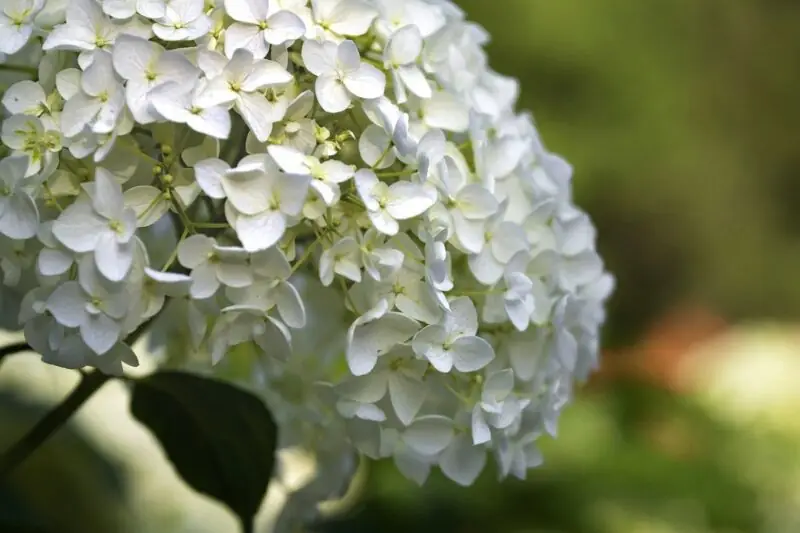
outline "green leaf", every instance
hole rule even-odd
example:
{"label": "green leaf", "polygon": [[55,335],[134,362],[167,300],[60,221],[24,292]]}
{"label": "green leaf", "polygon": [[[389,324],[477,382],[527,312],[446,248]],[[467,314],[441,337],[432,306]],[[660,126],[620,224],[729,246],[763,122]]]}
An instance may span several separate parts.
{"label": "green leaf", "polygon": [[135,381],[130,409],[134,417],[148,428],[159,440],[166,454],[182,478],[195,489],[224,503],[240,518],[245,531],[251,531],[253,519],[265,495],[274,468],[277,429],[271,415],[263,402],[254,396],[238,388],[220,381],[181,372],[163,371]]}

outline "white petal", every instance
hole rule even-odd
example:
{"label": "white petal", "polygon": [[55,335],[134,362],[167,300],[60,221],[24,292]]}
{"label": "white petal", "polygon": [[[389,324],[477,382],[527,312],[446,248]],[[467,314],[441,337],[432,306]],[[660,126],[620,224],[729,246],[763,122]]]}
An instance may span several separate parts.
{"label": "white petal", "polygon": [[261,142],[266,142],[272,130],[273,122],[271,119],[273,109],[271,104],[263,95],[256,93],[247,93],[241,92],[235,107],[257,139]]}
{"label": "white petal", "polygon": [[426,99],[431,98],[432,94],[431,86],[421,69],[415,65],[400,67],[397,72],[404,85],[413,93],[420,98]]}
{"label": "white petal", "polygon": [[425,400],[427,389],[422,383],[410,377],[398,372],[394,372],[389,376],[388,386],[392,405],[398,418],[405,425],[409,425],[417,415]]}
{"label": "white petal", "polygon": [[93,186],[90,191],[90,195],[92,199],[92,205],[95,211],[107,218],[112,220],[118,218],[124,209],[124,200],[121,187],[112,173],[101,167],[97,167],[95,174],[95,179],[92,183]]}
{"label": "white petal", "polygon": [[471,424],[473,444],[478,445],[491,441],[491,431],[486,421],[482,410],[480,404],[476,404],[473,409],[472,416],[472,422]]}
{"label": "white petal", "polygon": [[306,28],[301,18],[290,11],[286,10],[281,10],[270,16],[267,22],[268,26],[264,31],[264,37],[266,41],[273,45],[280,45],[300,38],[305,34]]}
{"label": "white petal", "polygon": [[471,220],[464,217],[460,211],[455,210],[451,212],[452,216],[452,220],[456,235],[460,244],[466,251],[474,254],[480,252],[484,246],[485,242],[485,224],[483,220]]}
{"label": "white petal", "polygon": [[362,133],[359,139],[359,152],[362,159],[367,165],[381,169],[386,168],[395,162],[395,155],[394,150],[388,150],[391,144],[391,139],[387,133],[381,127],[371,123]]}
{"label": "white petal", "polygon": [[231,126],[231,120],[229,110],[222,106],[213,106],[196,113],[190,114],[186,123],[189,127],[198,132],[219,139],[227,139],[230,134]]}
{"label": "white petal", "polygon": [[459,132],[465,132],[469,127],[469,114],[467,106],[459,101],[453,96],[448,93],[439,91],[433,94],[430,99],[424,100],[423,107],[425,123],[432,128],[437,128],[448,131]]}
{"label": "white petal", "polygon": [[468,185],[460,190],[457,195],[456,200],[459,210],[465,218],[472,220],[483,220],[496,213],[500,205],[494,195],[480,184],[473,183]]}
{"label": "white petal", "polygon": [[483,284],[491,286],[498,282],[502,278],[505,266],[498,262],[489,246],[484,246],[480,253],[476,254],[470,255],[469,260],[470,269],[477,280]]}
{"label": "white petal", "polygon": [[443,325],[445,329],[450,335],[461,336],[472,336],[476,334],[478,327],[478,317],[474,302],[470,298],[462,296],[454,299],[450,303],[451,311],[445,315],[445,319]]}
{"label": "white petal", "polygon": [[132,265],[135,247],[135,241],[130,241],[126,243],[122,243],[118,242],[115,235],[111,233],[106,233],[98,241],[95,251],[95,260],[99,271],[109,280],[115,282],[123,280],[127,275]]}
{"label": "white petal", "polygon": [[165,10],[166,4],[165,0],[137,0],[137,12],[144,17],[152,19],[157,19],[162,18],[165,14]]}
{"label": "white petal", "polygon": [[387,394],[387,377],[385,373],[377,373],[355,378],[351,378],[336,386],[336,392],[345,398],[363,403],[375,403],[381,400]]}
{"label": "white petal", "polygon": [[391,185],[389,189],[389,199],[386,209],[393,218],[400,220],[404,220],[418,216],[428,210],[436,201],[436,196],[430,193],[428,189],[419,184],[404,181],[400,181]]}
{"label": "white petal", "polygon": [[482,402],[490,404],[497,404],[505,400],[512,391],[514,386],[514,374],[512,369],[504,369],[504,370],[493,372],[486,380],[483,387],[482,398]]}
{"label": "white petal", "polygon": [[385,235],[392,236],[397,234],[399,230],[399,224],[386,210],[378,210],[376,211],[368,211],[368,216],[376,230],[377,230]]}
{"label": "white petal", "polygon": [[238,94],[230,89],[229,82],[224,75],[220,75],[209,80],[203,87],[197,96],[195,104],[201,107],[206,108],[236,101]]}
{"label": "white petal", "polygon": [[416,454],[399,452],[394,457],[394,463],[398,470],[406,477],[421,486],[424,484],[430,473],[430,464],[421,458]]}
{"label": "white petal", "polygon": [[313,74],[319,76],[333,71],[336,67],[336,54],[337,44],[330,42],[326,42],[322,43],[314,40],[307,40],[303,43],[302,54],[303,62],[306,68]]}
{"label": "white petal", "polygon": [[164,272],[145,267],[144,271],[146,276],[159,284],[159,290],[163,291],[163,293],[174,297],[187,295],[191,281],[191,277],[184,274],[169,272]]}
{"label": "white petal", "polygon": [[455,438],[453,442],[442,455],[439,461],[440,467],[445,475],[460,485],[465,487],[473,484],[483,469],[486,463],[486,453],[485,449],[473,445],[464,435]]}
{"label": "white petal", "polygon": [[415,321],[398,313],[387,313],[379,318],[365,323],[354,322],[348,333],[347,359],[352,373],[357,376],[368,374],[374,367],[378,357],[400,343],[405,342],[412,337],[419,327]]}
{"label": "white petal", "polygon": [[76,94],[65,103],[60,118],[62,132],[65,137],[73,137],[79,134],[97,115],[101,108],[101,103],[96,99],[90,97],[81,92]]}
{"label": "white petal", "polygon": [[443,373],[447,373],[452,369],[453,361],[451,353],[447,350],[445,350],[443,345],[447,340],[447,332],[443,327],[436,325],[425,326],[415,337],[412,342],[412,349],[418,356],[426,358],[436,370]]}
{"label": "white petal", "polygon": [[226,262],[217,263],[216,275],[220,282],[229,287],[240,288],[249,287],[253,282],[253,275],[250,266],[246,263]]}
{"label": "white petal", "polygon": [[404,65],[415,62],[422,50],[423,41],[418,27],[414,24],[410,24],[401,28],[393,33],[387,47],[387,54],[390,61],[397,65]]}
{"label": "white petal", "polygon": [[311,179],[309,175],[303,176],[286,174],[282,174],[277,177],[276,191],[279,196],[280,208],[283,213],[290,216],[297,216],[301,211],[308,195],[308,190]]}
{"label": "white petal", "polygon": [[94,315],[87,315],[85,319],[80,326],[81,337],[88,347],[94,351],[97,355],[102,355],[109,351],[118,341],[121,333],[121,325],[103,313]]}
{"label": "white petal", "polygon": [[190,276],[192,280],[192,284],[190,288],[190,294],[193,299],[204,299],[209,298],[215,294],[220,287],[220,283],[217,277],[215,268],[207,263],[204,263],[193,269]]}
{"label": "white petal", "polygon": [[577,362],[579,348],[576,340],[573,334],[565,330],[561,330],[555,334],[554,344],[555,354],[558,359],[567,371],[571,373],[574,372]]}
{"label": "white petal", "polygon": [[206,235],[197,234],[189,237],[178,245],[178,260],[184,267],[192,269],[206,262],[212,253],[214,244],[214,240]]}
{"label": "white petal", "polygon": [[110,134],[117,128],[119,119],[125,107],[125,93],[120,87],[110,93],[108,100],[101,106],[96,118],[91,128],[94,133],[103,134]]}
{"label": "white petal", "polygon": [[372,170],[364,169],[360,169],[355,174],[354,179],[357,190],[361,198],[365,203],[368,209],[372,210],[376,210],[380,208],[379,203],[373,197],[372,192],[380,182],[376,175]]}
{"label": "white petal", "polygon": [[530,324],[531,320],[531,315],[534,309],[533,298],[531,297],[524,300],[504,300],[504,306],[507,314],[514,327],[519,331],[525,331]]}
{"label": "white petal", "polygon": [[191,88],[179,82],[171,81],[159,85],[151,90],[148,85],[143,84],[138,87],[131,82],[127,83],[126,101],[136,120],[140,121],[150,115],[154,119],[159,118],[153,114],[152,109],[167,120],[178,123],[186,123],[191,115],[192,99]]}
{"label": "white petal", "polygon": [[57,26],[50,32],[42,47],[43,50],[71,50],[75,51],[86,50],[92,50],[94,47],[95,33],[88,27],[77,27],[66,24]]}
{"label": "white petal", "polygon": [[332,31],[340,35],[355,36],[359,36],[366,33],[377,15],[377,13],[370,5],[358,0],[342,0],[337,3],[335,8],[324,21]]}
{"label": "white petal", "polygon": [[361,98],[370,99],[378,98],[383,95],[385,88],[386,80],[384,74],[374,66],[367,63],[363,63],[356,71],[347,73],[343,81],[346,88],[353,94]]}
{"label": "white petal", "polygon": [[269,154],[283,171],[290,174],[302,175],[309,174],[309,168],[307,163],[308,157],[297,149],[290,147],[278,145],[271,145],[267,147]]}
{"label": "white petal", "polygon": [[125,191],[123,195],[126,206],[132,208],[137,215],[137,227],[147,227],[157,222],[169,209],[169,203],[164,199],[162,191],[152,186],[137,186]]}
{"label": "white petal", "polygon": [[235,230],[239,239],[246,250],[250,252],[254,252],[266,249],[277,243],[282,237],[285,231],[286,225],[286,221],[282,213],[274,211],[266,211],[257,215],[249,216],[242,215],[236,220]]}
{"label": "white petal", "polygon": [[127,80],[136,79],[144,80],[147,72],[152,71],[158,58],[165,50],[157,44],[133,35],[121,34],[115,41],[112,53],[112,59],[114,68],[121,77]]}
{"label": "white petal", "polygon": [[36,235],[39,225],[39,213],[35,202],[28,194],[22,191],[18,191],[9,198],[0,214],[0,232],[13,239],[27,239]]}
{"label": "white petal", "polygon": [[345,110],[351,104],[351,98],[345,86],[334,76],[329,74],[325,74],[317,78],[315,82],[315,90],[317,99],[324,111],[331,113],[337,113]]}
{"label": "white petal", "polygon": [[452,421],[447,417],[435,415],[428,415],[417,419],[405,430],[402,437],[404,442],[413,450],[424,455],[429,456],[437,454],[441,452],[450,445],[454,435]]}
{"label": "white petal", "polygon": [[355,168],[353,165],[349,165],[336,160],[330,159],[321,164],[325,180],[331,182],[338,184],[348,180],[354,176]]}
{"label": "white petal", "polygon": [[221,181],[223,189],[231,205],[240,213],[244,215],[256,215],[268,209],[272,200],[272,184],[262,168],[258,166],[251,167],[243,165],[225,173]]}
{"label": "white petal", "polygon": [[226,56],[232,57],[235,52],[240,49],[246,50],[252,54],[254,58],[260,59],[265,57],[268,52],[268,47],[258,26],[249,24],[233,23],[225,29],[224,50]]}
{"label": "white petal", "polygon": [[198,162],[194,165],[195,177],[198,184],[205,194],[214,199],[224,199],[226,196],[222,183],[222,177],[230,168],[227,162],[216,158],[210,158]]}
{"label": "white petal", "polygon": [[252,92],[267,86],[285,84],[293,81],[293,76],[282,66],[275,61],[267,60],[259,60],[254,63],[247,75],[242,82],[241,87],[242,91],[247,92]]}
{"label": "white petal", "polygon": [[67,271],[73,263],[73,259],[71,255],[60,250],[45,248],[41,250],[37,259],[37,266],[40,273],[45,276],[55,276],[60,275]]}
{"label": "white petal", "polygon": [[18,26],[9,20],[10,24],[6,23],[0,19],[0,53],[7,54],[14,54],[23,48],[28,41],[33,31],[33,26],[29,24],[21,24]]}
{"label": "white petal", "polygon": [[237,21],[255,25],[262,21],[266,20],[269,2],[265,0],[224,0],[224,4],[225,12],[232,18]]}
{"label": "white petal", "polygon": [[58,323],[66,327],[78,327],[84,320],[86,313],[85,308],[87,303],[85,294],[77,282],[72,281],[68,281],[57,288],[49,297],[47,301],[47,308]]}
{"label": "white petal", "polygon": [[472,336],[458,338],[451,347],[455,368],[461,372],[473,372],[482,369],[494,359],[494,350],[487,341],[480,337]]}
{"label": "white petal", "polygon": [[108,229],[108,222],[97,215],[87,201],[78,200],[62,212],[54,223],[52,228],[53,234],[64,246],[75,252],[82,253],[88,252],[94,249],[100,234]]}
{"label": "white petal", "polygon": [[42,88],[38,83],[29,80],[25,80],[12,84],[6,91],[2,99],[2,103],[10,114],[39,114],[41,105],[45,103],[46,97]]}
{"label": "white petal", "polygon": [[306,323],[306,315],[304,305],[301,297],[296,288],[292,284],[285,282],[281,282],[276,286],[274,295],[279,314],[284,322],[290,327],[296,329],[303,328]]}

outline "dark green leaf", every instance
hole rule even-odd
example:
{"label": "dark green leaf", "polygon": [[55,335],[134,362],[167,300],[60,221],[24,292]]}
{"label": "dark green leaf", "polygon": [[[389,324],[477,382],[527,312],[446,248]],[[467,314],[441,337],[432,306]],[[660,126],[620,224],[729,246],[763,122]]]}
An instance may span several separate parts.
{"label": "dark green leaf", "polygon": [[163,371],[138,380],[134,383],[131,410],[134,417],[150,429],[160,442],[168,457],[184,480],[195,489],[224,503],[241,519],[246,531],[250,526],[267,490],[274,466],[277,429],[271,415],[262,401],[245,391],[220,381],[180,372]]}

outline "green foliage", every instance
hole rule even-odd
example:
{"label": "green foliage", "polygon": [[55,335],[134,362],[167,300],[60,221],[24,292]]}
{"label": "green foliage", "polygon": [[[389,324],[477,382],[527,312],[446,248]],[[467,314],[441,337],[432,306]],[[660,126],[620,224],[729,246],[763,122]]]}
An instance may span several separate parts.
{"label": "green foliage", "polygon": [[163,371],[135,381],[130,412],[155,435],[179,474],[193,488],[226,504],[240,518],[245,533],[252,531],[254,518],[266,493],[274,469],[277,429],[269,412],[262,401],[250,394],[223,382],[179,372]]}

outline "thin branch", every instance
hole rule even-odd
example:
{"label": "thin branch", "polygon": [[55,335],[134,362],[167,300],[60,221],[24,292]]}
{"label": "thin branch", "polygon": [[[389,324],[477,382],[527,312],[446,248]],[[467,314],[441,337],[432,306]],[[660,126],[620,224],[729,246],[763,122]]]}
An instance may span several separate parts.
{"label": "thin branch", "polygon": [[24,436],[9,449],[0,456],[0,481],[7,476],[37,449],[55,432],[62,427],[81,406],[104,384],[108,381],[111,377],[97,371],[93,371],[82,375],[80,383],[62,402],[49,412]]}
{"label": "thin branch", "polygon": [[24,342],[19,342],[0,347],[0,364],[2,364],[3,360],[8,356],[16,354],[33,350],[30,345],[23,341]]}

